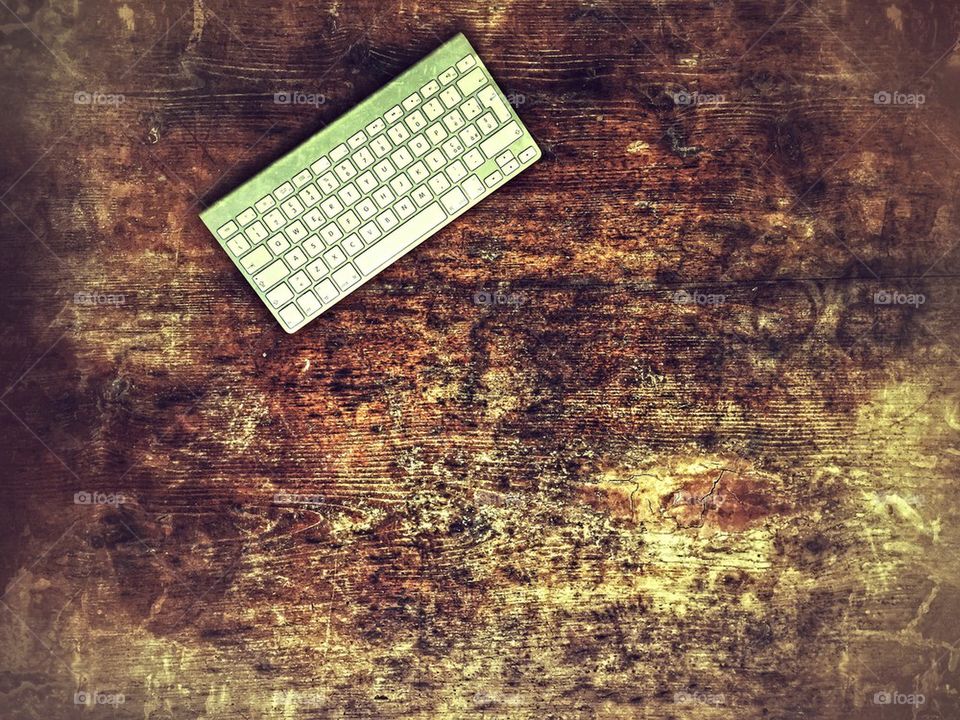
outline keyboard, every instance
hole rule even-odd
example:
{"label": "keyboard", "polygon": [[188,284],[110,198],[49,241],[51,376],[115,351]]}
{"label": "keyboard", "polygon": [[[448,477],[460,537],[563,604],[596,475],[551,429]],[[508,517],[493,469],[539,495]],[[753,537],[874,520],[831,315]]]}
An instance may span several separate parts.
{"label": "keyboard", "polygon": [[459,34],[299,146],[204,211],[200,217],[278,322],[289,334],[297,331],[541,158],[540,149],[466,38]]}

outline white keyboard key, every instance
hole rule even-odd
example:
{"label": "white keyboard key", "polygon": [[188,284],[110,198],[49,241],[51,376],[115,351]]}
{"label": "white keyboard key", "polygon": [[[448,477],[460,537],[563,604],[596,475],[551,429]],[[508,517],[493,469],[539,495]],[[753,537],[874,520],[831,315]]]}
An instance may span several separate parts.
{"label": "white keyboard key", "polygon": [[465,126],[466,122],[465,120],[458,110],[454,110],[443,118],[443,122],[449,132],[456,132]]}
{"label": "white keyboard key", "polygon": [[322,255],[324,260],[330,268],[335,268],[346,261],[346,256],[340,248],[339,246],[335,246]]}
{"label": "white keyboard key", "polygon": [[279,314],[281,318],[287,326],[293,328],[299,323],[303,321],[304,317],[295,305],[292,303],[280,311]]}
{"label": "white keyboard key", "polygon": [[363,275],[368,275],[413,245],[424,236],[446,220],[446,215],[438,203],[434,202],[425,208],[356,257],[355,261],[358,268]]}
{"label": "white keyboard key", "polygon": [[369,218],[376,214],[377,209],[373,202],[369,198],[365,198],[361,202],[357,204],[356,209],[357,214],[364,220],[369,220]]}
{"label": "white keyboard key", "polygon": [[415,156],[419,158],[424,154],[430,150],[430,144],[424,135],[418,134],[410,140],[409,145]]}
{"label": "white keyboard key", "polygon": [[406,127],[402,123],[398,123],[393,126],[387,131],[387,135],[395,145],[399,145],[409,138],[410,134]]}
{"label": "white keyboard key", "polygon": [[262,214],[268,210],[275,205],[275,201],[271,194],[263,197],[255,203],[255,207],[258,212]]}
{"label": "white keyboard key", "polygon": [[287,181],[275,189],[273,193],[277,201],[281,201],[290,196],[294,192],[294,188],[292,184]]}
{"label": "white keyboard key", "polygon": [[455,160],[447,169],[447,174],[453,183],[457,183],[462,179],[467,176],[468,173],[466,168],[460,160]]}
{"label": "white keyboard key", "polygon": [[294,249],[284,255],[284,258],[291,269],[295,270],[301,267],[307,260],[305,253],[299,247],[295,247]]}
{"label": "white keyboard key", "polygon": [[439,78],[440,84],[446,85],[453,81],[457,76],[456,70],[452,67],[448,68],[440,74]]}
{"label": "white keyboard key", "polygon": [[373,195],[373,199],[381,209],[388,207],[396,199],[392,192],[388,187],[384,186],[376,191]]}
{"label": "white keyboard key", "polygon": [[415,133],[426,127],[428,123],[427,119],[420,110],[416,110],[405,119],[405,123],[411,132]]}
{"label": "white keyboard key", "polygon": [[305,315],[308,316],[312,315],[322,307],[322,305],[312,291],[308,291],[297,298],[297,303]]}
{"label": "white keyboard key", "polygon": [[462,98],[455,87],[451,86],[445,89],[439,96],[446,108],[451,109],[461,102]]}
{"label": "white keyboard key", "polygon": [[316,235],[311,235],[303,244],[303,248],[310,258],[315,258],[324,249],[324,245],[320,238]]}
{"label": "white keyboard key", "polygon": [[468,204],[467,198],[459,187],[455,187],[440,198],[448,214],[452,214]]}
{"label": "white keyboard key", "polygon": [[304,207],[297,197],[292,197],[281,204],[281,208],[284,213],[291,220],[297,217],[304,212]]}
{"label": "white keyboard key", "polygon": [[364,244],[356,233],[351,233],[342,241],[342,246],[349,256],[355,255],[364,248]]}
{"label": "white keyboard key", "polygon": [[329,274],[329,269],[320,257],[310,263],[306,269],[315,282],[325,277]]}
{"label": "white keyboard key", "polygon": [[425,133],[427,137],[434,145],[438,145],[440,143],[447,137],[448,133],[442,123],[438,122],[428,127]]}
{"label": "white keyboard key", "polygon": [[384,117],[387,123],[393,123],[397,121],[403,114],[402,109],[398,106],[394,106],[385,113]]}
{"label": "white keyboard key", "polygon": [[429,179],[427,184],[435,195],[439,195],[449,188],[450,184],[445,175],[441,171]]}
{"label": "white keyboard key", "polygon": [[488,187],[492,187],[500,182],[504,178],[500,171],[494,171],[485,178],[485,183]]}
{"label": "white keyboard key", "polygon": [[375,176],[372,172],[368,171],[358,177],[356,182],[360,189],[365,193],[371,193],[379,184]]}
{"label": "white keyboard key", "polygon": [[339,296],[336,288],[329,279],[318,284],[314,289],[315,292],[324,304],[332,302]]}
{"label": "white keyboard key", "polygon": [[298,188],[304,187],[303,186],[312,180],[312,174],[309,169],[305,169],[293,177],[293,184]]}
{"label": "white keyboard key", "polygon": [[277,234],[270,239],[267,244],[271,251],[278,256],[290,248],[290,244],[287,238],[281,234]]}
{"label": "white keyboard key", "polygon": [[335,167],[334,171],[342,183],[346,183],[358,174],[358,172],[351,162],[347,159]]}
{"label": "white keyboard key", "polygon": [[536,148],[532,146],[527,148],[526,148],[519,154],[518,158],[520,162],[525,163],[533,159],[536,155]]}
{"label": "white keyboard key", "polygon": [[350,183],[342,188],[337,194],[338,197],[345,207],[352,205],[362,196],[354,184]]}
{"label": "white keyboard key", "polygon": [[363,170],[370,166],[375,160],[373,155],[368,148],[365,147],[356,152],[353,157],[353,160],[359,170]]}
{"label": "white keyboard key", "polygon": [[452,160],[464,152],[464,146],[457,137],[451,137],[442,144],[441,148],[448,158]]}
{"label": "white keyboard key", "polygon": [[244,232],[248,240],[253,244],[257,244],[266,238],[269,234],[262,222],[256,221],[249,226]]}
{"label": "white keyboard key", "polygon": [[382,229],[387,232],[396,227],[399,221],[392,209],[388,209],[376,217],[376,220]]}
{"label": "white keyboard key", "polygon": [[238,231],[240,227],[232,220],[218,228],[217,233],[221,239],[226,239]]}
{"label": "white keyboard key", "polygon": [[424,105],[423,110],[426,114],[427,118],[431,121],[435,120],[442,115],[446,111],[443,105],[437,98],[433,98]]}
{"label": "white keyboard key", "polygon": [[480,67],[476,67],[458,80],[457,85],[460,91],[465,97],[470,95],[481,87],[486,84],[486,79],[484,74]]}
{"label": "white keyboard key", "polygon": [[403,197],[398,201],[394,207],[397,215],[402,219],[406,219],[415,212],[416,208],[411,199],[407,197]]}
{"label": "white keyboard key", "polygon": [[463,159],[469,169],[474,170],[481,166],[485,161],[481,152],[475,148],[469,151],[464,155]]}
{"label": "white keyboard key", "polygon": [[319,177],[317,181],[317,184],[322,191],[327,194],[331,193],[337,189],[340,184],[335,175],[330,171]]}
{"label": "white keyboard key", "polygon": [[470,175],[461,185],[461,186],[470,199],[475,199],[484,194],[485,190],[484,184],[479,179],[476,175]]}
{"label": "white keyboard key", "polygon": [[282,283],[266,294],[267,299],[273,306],[278,308],[280,307],[293,298],[293,293],[285,283]]}
{"label": "white keyboard key", "polygon": [[487,86],[480,91],[477,96],[483,105],[494,112],[501,124],[511,118],[511,114],[492,86]]}
{"label": "white keyboard key", "polygon": [[272,260],[273,256],[265,246],[259,246],[241,259],[241,265],[246,272],[251,275],[259,270]]}
{"label": "white keyboard key", "polygon": [[275,231],[286,224],[287,220],[283,213],[278,209],[271,210],[271,212],[264,216],[264,222],[271,231]]}
{"label": "white keyboard key", "polygon": [[361,222],[353,210],[347,210],[337,221],[339,225],[347,234],[358,227]]}
{"label": "white keyboard key", "polygon": [[333,273],[332,278],[342,292],[355,284],[360,280],[360,275],[351,264],[347,264],[342,268]]}
{"label": "white keyboard key", "polygon": [[515,158],[505,165],[502,169],[505,176],[511,174],[516,171],[520,167],[519,163]]}
{"label": "white keyboard key", "polygon": [[385,182],[395,174],[396,170],[392,164],[386,159],[376,165],[374,168],[375,173],[381,181]]}
{"label": "white keyboard key", "polygon": [[343,206],[336,197],[329,197],[321,203],[320,207],[321,207],[328,217],[333,218],[343,211]]}
{"label": "white keyboard key", "polygon": [[381,118],[378,118],[364,128],[370,137],[374,137],[385,129],[386,125],[385,121]]}
{"label": "white keyboard key", "polygon": [[474,125],[469,125],[458,133],[458,136],[462,143],[467,147],[471,147],[481,140],[482,136]]}
{"label": "white keyboard key", "polygon": [[411,196],[418,207],[422,208],[429,204],[432,200],[433,196],[429,189],[425,185],[421,185],[412,192]]}
{"label": "white keyboard key", "polygon": [[313,208],[305,214],[303,219],[310,230],[315,230],[321,226],[325,220],[325,218],[319,208]]}
{"label": "white keyboard key", "polygon": [[382,157],[392,150],[393,148],[385,135],[380,135],[373,140],[371,144],[373,151],[378,158]]}
{"label": "white keyboard key", "polygon": [[407,171],[414,184],[424,181],[430,175],[429,171],[424,163],[420,161],[411,166]]}
{"label": "white keyboard key", "polygon": [[363,145],[366,141],[366,137],[365,133],[361,130],[356,133],[349,138],[347,142],[351,149],[355,150]]}
{"label": "white keyboard key", "polygon": [[368,245],[382,235],[382,231],[378,227],[375,222],[370,222],[360,228],[360,234]]}
{"label": "white keyboard key", "polygon": [[440,86],[437,80],[432,80],[424,85],[420,90],[421,95],[425,98],[428,97],[439,90]]}
{"label": "white keyboard key", "polygon": [[426,156],[425,160],[431,171],[435,172],[444,166],[447,161],[443,153],[440,149],[436,149]]}
{"label": "white keyboard key", "polygon": [[456,65],[457,69],[462,73],[468,70],[476,64],[475,58],[471,55],[467,55],[459,61]]}
{"label": "white keyboard key", "polygon": [[397,196],[403,195],[411,189],[412,184],[408,178],[402,172],[394,178],[389,183],[392,190]]}
{"label": "white keyboard key", "polygon": [[499,124],[492,112],[487,112],[477,120],[477,125],[483,135],[490,135],[497,128]]}
{"label": "white keyboard key", "polygon": [[502,168],[510,161],[514,159],[513,153],[509,149],[499,155],[496,159],[497,165]]}
{"label": "white keyboard key", "polygon": [[237,235],[226,242],[227,247],[235,256],[239,256],[250,249],[251,245],[243,235]]}
{"label": "white keyboard key", "polygon": [[346,157],[349,153],[347,146],[343,144],[339,144],[334,148],[330,151],[329,155],[332,162],[337,162],[341,160]]}
{"label": "white keyboard key", "polygon": [[460,110],[469,121],[480,115],[483,110],[480,104],[476,98],[470,98],[460,106]]}
{"label": "white keyboard key", "polygon": [[401,170],[413,162],[413,157],[406,147],[402,147],[390,156],[390,158],[397,168]]}
{"label": "white keyboard key", "polygon": [[312,285],[312,282],[305,272],[300,271],[290,277],[288,281],[296,293],[301,293]]}
{"label": "white keyboard key", "polygon": [[263,270],[254,276],[254,281],[261,290],[267,290],[287,276],[288,270],[282,260],[277,259]]}
{"label": "white keyboard key", "polygon": [[343,233],[335,223],[330,223],[320,231],[320,235],[328,245],[338,241],[343,237]]}
{"label": "white keyboard key", "polygon": [[313,183],[309,184],[300,191],[297,196],[304,205],[306,207],[311,207],[317,204],[323,196]]}
{"label": "white keyboard key", "polygon": [[256,219],[257,215],[253,208],[247,208],[237,216],[236,220],[241,227],[244,227],[252,222]]}
{"label": "white keyboard key", "polygon": [[496,156],[510,145],[523,134],[519,125],[516,121],[512,121],[499,130],[480,144],[480,148],[488,158],[492,158]]}
{"label": "white keyboard key", "polygon": [[285,228],[283,232],[293,243],[297,243],[305,239],[309,233],[301,221],[298,220]]}
{"label": "white keyboard key", "polygon": [[418,105],[419,105],[421,101],[421,97],[418,93],[414,93],[403,100],[402,105],[403,109],[409,112]]}
{"label": "white keyboard key", "polygon": [[313,163],[310,167],[311,171],[316,175],[319,175],[327,171],[332,165],[331,161],[326,157],[322,157]]}

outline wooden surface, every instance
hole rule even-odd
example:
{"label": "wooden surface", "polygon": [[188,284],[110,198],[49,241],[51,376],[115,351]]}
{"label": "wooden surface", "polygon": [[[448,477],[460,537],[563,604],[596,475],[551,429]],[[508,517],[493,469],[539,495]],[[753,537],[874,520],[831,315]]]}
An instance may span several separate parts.
{"label": "wooden surface", "polygon": [[[960,718],[957,507],[960,416],[957,321],[960,9],[946,0],[752,2],[747,0],[418,2],[56,2],[9,0],[0,8],[4,96],[0,226],[4,243],[0,538],[0,715],[4,718],[766,718]],[[544,160],[294,337],[277,327],[196,217],[200,209],[329,122],[458,31],[466,32],[545,151]],[[78,691],[124,695],[123,704],[88,707],[73,702]],[[922,106],[875,104],[882,90],[925,95]],[[922,706],[875,704],[878,691],[924,695]],[[323,94],[317,106],[274,104],[280,91]],[[76,504],[78,492],[123,494],[116,504]],[[876,292],[914,296],[914,304],[877,304]],[[82,105],[84,92],[123,95]],[[710,301],[680,304],[679,290]]]}

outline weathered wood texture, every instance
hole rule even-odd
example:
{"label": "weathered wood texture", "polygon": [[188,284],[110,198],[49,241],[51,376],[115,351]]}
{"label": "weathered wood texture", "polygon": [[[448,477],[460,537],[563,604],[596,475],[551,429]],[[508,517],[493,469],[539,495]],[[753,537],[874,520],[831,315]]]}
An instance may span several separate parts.
{"label": "weathered wood texture", "polygon": [[[960,411],[957,321],[960,9],[948,0],[497,1],[153,2],[10,0],[0,9],[5,91],[0,219],[4,243],[2,387],[0,714],[3,718],[683,718],[958,718]],[[545,160],[294,337],[279,330],[196,218],[199,209],[301,141],[459,30],[472,40],[545,150]],[[294,90],[326,97],[318,106],[275,105],[273,93]],[[117,707],[75,705],[77,691],[124,694]],[[922,693],[923,705],[876,705],[875,692]],[[874,103],[882,90],[925,95],[921,106]],[[120,504],[75,504],[81,491],[124,494]],[[77,303],[81,292],[123,294],[123,305]],[[122,94],[124,102],[77,104],[76,92]],[[477,293],[498,291],[509,304],[478,304]],[[876,303],[884,290],[916,303]],[[678,303],[678,291],[716,298]],[[299,506],[282,492],[314,496]]]}

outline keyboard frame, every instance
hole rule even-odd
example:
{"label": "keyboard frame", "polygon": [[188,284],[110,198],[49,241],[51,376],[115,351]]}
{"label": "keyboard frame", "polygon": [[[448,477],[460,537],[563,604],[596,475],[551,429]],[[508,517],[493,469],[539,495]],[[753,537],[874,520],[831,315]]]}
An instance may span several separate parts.
{"label": "keyboard frame", "polygon": [[[511,104],[478,54],[463,34],[459,33],[361,102],[201,213],[200,218],[257,295],[284,330],[292,334],[311,322],[410,252],[542,158],[542,152]],[[472,55],[511,116],[500,124],[501,129],[514,120],[523,132],[500,153],[510,150],[517,156],[522,149],[532,146],[536,154],[512,174],[485,188],[483,193],[475,198],[469,198],[465,206],[448,215],[445,221],[369,274],[361,276],[359,281],[338,295],[332,302],[322,304],[321,309],[293,326],[288,326],[278,313],[289,303],[275,309],[266,297],[271,288],[262,291],[253,280],[253,276],[240,265],[240,258],[229,250],[227,243],[236,233],[224,238],[219,237],[218,230],[266,195],[273,195],[275,189],[305,169],[372,122],[449,68],[467,55]],[[494,159],[488,157],[481,166],[471,171],[483,181]],[[473,67],[458,73],[453,85]],[[344,208],[344,212],[356,206],[366,196],[362,196],[357,202]],[[263,245],[276,233],[270,232],[268,238],[257,245]],[[262,219],[262,214],[257,211],[257,219]],[[319,281],[314,281],[310,288],[315,287]],[[290,219],[283,227],[295,221]],[[255,245],[241,255],[249,253]],[[369,146],[371,138],[363,146]]]}

